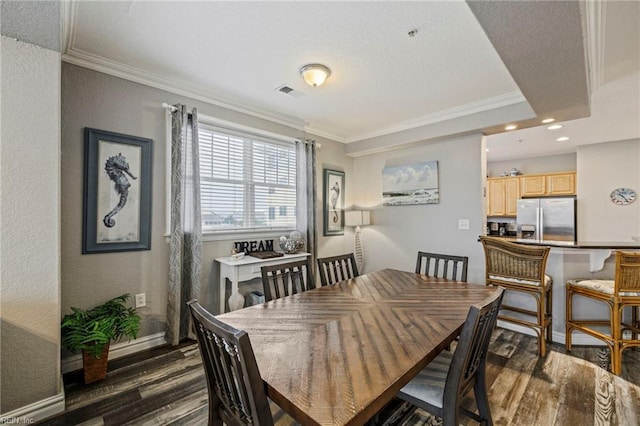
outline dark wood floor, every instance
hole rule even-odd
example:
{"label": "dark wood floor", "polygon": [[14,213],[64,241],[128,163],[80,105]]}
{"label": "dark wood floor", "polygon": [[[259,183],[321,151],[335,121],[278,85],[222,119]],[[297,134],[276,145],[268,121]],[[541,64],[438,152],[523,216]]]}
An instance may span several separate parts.
{"label": "dark wood floor", "polygon": [[[536,341],[531,337],[498,328],[494,334],[488,361],[489,391],[493,420],[496,425],[577,425],[640,425],[640,350],[626,350],[623,362],[623,371],[620,377],[608,373],[608,350],[601,348],[575,347],[571,354],[567,354],[562,345],[553,344],[546,358],[538,358],[536,348]],[[207,392],[197,347],[192,341],[175,348],[162,347],[110,362],[108,377],[104,381],[89,385],[82,385],[80,373],[65,375],[65,390],[67,409],[59,415],[40,423],[49,425],[198,425],[207,423]],[[421,410],[416,410],[402,426],[437,424],[437,420]],[[464,403],[473,407],[472,399]],[[476,424],[465,419],[464,424]]]}

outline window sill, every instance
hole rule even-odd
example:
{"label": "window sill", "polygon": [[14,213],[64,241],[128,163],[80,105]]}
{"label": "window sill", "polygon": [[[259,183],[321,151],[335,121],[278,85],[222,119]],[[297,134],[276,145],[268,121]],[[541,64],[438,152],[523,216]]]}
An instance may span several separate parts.
{"label": "window sill", "polygon": [[[257,230],[253,231],[245,230],[234,231],[214,232],[209,232],[203,231],[202,240],[203,242],[218,241],[229,241],[253,239],[277,238],[281,236],[288,236],[294,229],[290,228],[288,229],[264,230],[259,231]],[[170,243],[170,234],[166,233],[164,236],[167,243]]]}

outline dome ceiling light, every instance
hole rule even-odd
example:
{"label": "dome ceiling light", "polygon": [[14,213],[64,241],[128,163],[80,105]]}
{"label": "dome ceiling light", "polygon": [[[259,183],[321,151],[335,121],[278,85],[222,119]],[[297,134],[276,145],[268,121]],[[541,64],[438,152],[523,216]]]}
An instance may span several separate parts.
{"label": "dome ceiling light", "polygon": [[331,70],[327,67],[321,64],[309,64],[304,66],[300,69],[300,73],[302,77],[306,83],[313,87],[317,87],[323,84],[327,78],[331,75]]}

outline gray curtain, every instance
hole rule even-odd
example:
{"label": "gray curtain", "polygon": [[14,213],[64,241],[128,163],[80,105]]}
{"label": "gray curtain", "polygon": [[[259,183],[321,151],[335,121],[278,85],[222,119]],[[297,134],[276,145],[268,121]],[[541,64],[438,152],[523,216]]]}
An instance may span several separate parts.
{"label": "gray curtain", "polygon": [[200,200],[200,183],[197,112],[194,107],[189,113],[184,105],[176,105],[172,113],[171,168],[171,224],[170,247],[170,270],[167,315],[167,340],[174,345],[188,337],[196,339],[192,332],[190,316],[186,302],[200,296],[202,253],[202,234]]}
{"label": "gray curtain", "polygon": [[[311,253],[312,266],[316,264],[317,254],[317,204],[316,200],[317,196],[316,169],[316,144],[315,140],[304,139],[296,142],[297,164],[297,186],[296,190],[297,194],[297,228],[303,235],[306,241],[306,251]],[[314,277],[316,267],[312,267]]]}

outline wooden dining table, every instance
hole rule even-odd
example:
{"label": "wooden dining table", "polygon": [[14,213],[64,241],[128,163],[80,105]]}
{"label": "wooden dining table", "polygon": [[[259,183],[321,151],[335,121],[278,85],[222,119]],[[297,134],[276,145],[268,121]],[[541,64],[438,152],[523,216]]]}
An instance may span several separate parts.
{"label": "wooden dining table", "polygon": [[262,378],[266,384],[268,396],[302,425],[362,425],[387,404],[401,388],[458,336],[470,306],[483,301],[494,293],[495,289],[486,286],[442,279],[391,269],[384,269],[324,287],[220,315],[216,318],[248,332]]}

